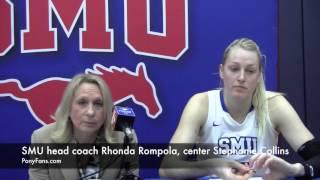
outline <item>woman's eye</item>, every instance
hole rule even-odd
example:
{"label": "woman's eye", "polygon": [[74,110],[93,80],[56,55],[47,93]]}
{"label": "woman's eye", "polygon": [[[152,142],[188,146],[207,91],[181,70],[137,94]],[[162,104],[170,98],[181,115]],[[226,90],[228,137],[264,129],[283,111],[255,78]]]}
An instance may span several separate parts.
{"label": "woman's eye", "polygon": [[103,102],[102,102],[98,101],[100,102],[95,102],[94,104],[99,107],[102,107],[103,106]]}
{"label": "woman's eye", "polygon": [[233,73],[234,72],[238,71],[239,68],[234,67],[230,67],[230,69]]}
{"label": "woman's eye", "polygon": [[251,73],[255,73],[255,70],[253,70],[249,69],[248,71],[247,69],[247,72],[253,74]]}
{"label": "woman's eye", "polygon": [[78,103],[79,105],[83,105],[82,106],[87,104],[87,101],[83,100],[79,100]]}

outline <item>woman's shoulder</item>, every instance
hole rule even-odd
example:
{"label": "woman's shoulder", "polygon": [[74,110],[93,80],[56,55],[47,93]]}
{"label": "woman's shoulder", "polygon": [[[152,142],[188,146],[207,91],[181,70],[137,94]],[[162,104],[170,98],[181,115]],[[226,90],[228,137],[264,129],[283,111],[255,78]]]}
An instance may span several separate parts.
{"label": "woman's shoulder", "polygon": [[47,124],[42,126],[42,127],[39,128],[34,131],[35,132],[39,134],[41,134],[51,132],[55,129],[56,125],[55,121],[54,123]]}
{"label": "woman's shoulder", "polygon": [[192,105],[199,105],[200,107],[207,106],[208,102],[208,98],[210,91],[206,91],[208,92],[200,92],[195,94],[191,97],[189,101],[190,101]]}
{"label": "woman's shoulder", "polygon": [[[207,117],[209,105],[209,95],[210,91],[208,92],[201,92],[193,95],[192,97],[185,108],[183,115],[183,117],[188,117],[185,119],[188,119],[192,121],[193,123],[197,123],[200,127],[205,122]],[[195,121],[195,119],[199,119],[199,121]]]}
{"label": "woman's shoulder", "polygon": [[270,91],[266,91],[266,97],[269,101],[270,100],[276,97],[283,97],[284,95],[284,94],[280,92]]}
{"label": "woman's shoulder", "polygon": [[266,98],[268,102],[269,107],[275,107],[284,106],[282,105],[286,106],[289,103],[286,98],[284,93],[271,91],[267,91],[266,94]]}
{"label": "woman's shoulder", "polygon": [[292,111],[293,109],[291,105],[285,97],[285,96],[283,93],[275,92],[268,91],[266,95],[267,96],[268,104],[268,109],[270,118],[274,125],[277,126],[280,122],[281,124],[282,119],[287,118],[283,116],[290,116],[296,111]]}
{"label": "woman's shoulder", "polygon": [[199,93],[194,94],[192,98],[194,98],[198,100],[199,101],[206,101],[204,102],[208,101],[209,96],[214,96],[214,97],[218,96],[219,97],[221,89],[215,89],[211,90],[202,92],[197,92]]}
{"label": "woman's shoulder", "polygon": [[285,95],[284,94],[279,92],[267,91],[266,94],[266,98],[268,102],[269,111],[280,110],[284,108],[286,108],[286,107],[288,104],[289,103],[285,97]]}
{"label": "woman's shoulder", "polygon": [[210,102],[212,102],[218,100],[219,100],[220,103],[220,95],[221,89],[216,89],[207,91],[201,92],[199,92],[193,95],[189,100],[188,105],[192,107],[192,108],[197,110],[197,112],[200,108],[199,114],[200,112],[204,113],[205,116],[207,116],[209,106]]}
{"label": "woman's shoulder", "polygon": [[42,144],[43,141],[44,142],[48,142],[52,141],[50,139],[50,135],[55,129],[56,125],[55,121],[54,123],[48,124],[41,127],[33,131],[33,132],[32,136],[36,139],[40,140]]}

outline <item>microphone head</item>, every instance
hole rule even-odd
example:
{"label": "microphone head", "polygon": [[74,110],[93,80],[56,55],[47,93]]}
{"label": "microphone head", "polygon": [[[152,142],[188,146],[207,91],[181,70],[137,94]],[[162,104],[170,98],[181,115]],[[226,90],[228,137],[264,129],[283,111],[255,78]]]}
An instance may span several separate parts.
{"label": "microphone head", "polygon": [[115,106],[113,110],[112,121],[111,123],[114,130],[117,131],[124,131],[126,127],[132,129],[133,127],[134,120],[135,118],[135,114],[132,108],[129,107]]}

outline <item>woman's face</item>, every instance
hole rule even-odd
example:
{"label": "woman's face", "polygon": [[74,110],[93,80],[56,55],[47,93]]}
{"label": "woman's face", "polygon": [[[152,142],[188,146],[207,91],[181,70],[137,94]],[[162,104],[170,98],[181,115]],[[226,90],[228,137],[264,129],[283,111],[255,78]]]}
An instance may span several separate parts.
{"label": "woman's face", "polygon": [[75,92],[72,102],[71,107],[70,115],[74,130],[81,133],[96,133],[104,123],[104,112],[103,99],[100,90],[96,84],[90,83],[82,83]]}
{"label": "woman's face", "polygon": [[228,92],[228,94],[236,98],[240,98],[241,99],[251,97],[254,92],[259,81],[261,73],[259,67],[259,61],[257,53],[252,51],[248,51],[243,49],[239,47],[235,47],[230,50],[229,55],[228,55],[224,65],[220,65],[220,76],[224,83],[224,90]]}

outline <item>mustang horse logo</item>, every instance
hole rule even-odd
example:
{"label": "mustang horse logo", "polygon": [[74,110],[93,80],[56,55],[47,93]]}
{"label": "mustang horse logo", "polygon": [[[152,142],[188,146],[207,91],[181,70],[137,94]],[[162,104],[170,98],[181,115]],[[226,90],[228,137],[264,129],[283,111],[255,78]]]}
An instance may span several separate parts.
{"label": "mustang horse logo", "polygon": [[[146,110],[146,114],[151,118],[157,118],[162,112],[162,108],[157,96],[155,87],[153,83],[149,78],[147,74],[145,65],[143,63],[139,63],[136,68],[136,72],[132,72],[124,68],[120,68],[113,66],[107,68],[100,64],[94,64],[93,69],[86,69],[85,73],[95,74],[103,78],[108,85],[112,93],[112,97],[115,104],[117,104],[131,98],[133,102],[141,106]],[[0,80],[0,97],[9,96],[18,101],[24,101],[27,105],[29,110],[35,119],[42,124],[48,124],[54,122],[51,116],[53,115],[61,99],[64,90],[70,79],[57,77],[50,77],[42,80],[36,83],[24,88],[21,84],[19,80],[15,79]]]}

